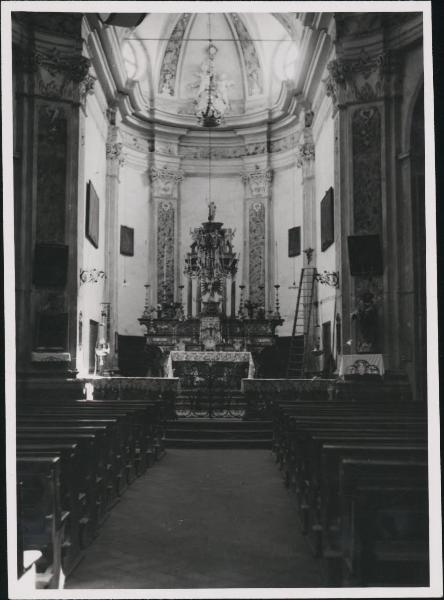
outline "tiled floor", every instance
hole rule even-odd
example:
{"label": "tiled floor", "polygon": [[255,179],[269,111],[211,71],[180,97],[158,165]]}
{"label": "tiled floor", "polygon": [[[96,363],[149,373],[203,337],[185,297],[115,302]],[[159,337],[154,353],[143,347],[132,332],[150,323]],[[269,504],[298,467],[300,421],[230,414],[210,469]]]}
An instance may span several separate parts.
{"label": "tiled floor", "polygon": [[98,538],[88,550],[86,556],[68,580],[65,587],[70,589],[187,588],[214,588],[321,587],[322,579],[319,564],[311,555],[300,532],[292,501],[285,488],[269,451],[259,450],[184,450],[171,449],[163,460],[132,485],[112,512]]}

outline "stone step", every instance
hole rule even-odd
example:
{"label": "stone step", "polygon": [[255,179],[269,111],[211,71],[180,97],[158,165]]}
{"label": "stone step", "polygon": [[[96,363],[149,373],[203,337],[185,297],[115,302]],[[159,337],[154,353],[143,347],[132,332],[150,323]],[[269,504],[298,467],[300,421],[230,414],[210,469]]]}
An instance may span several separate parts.
{"label": "stone step", "polygon": [[271,449],[271,440],[267,439],[224,439],[220,440],[208,439],[202,438],[204,439],[177,439],[171,440],[165,439],[166,448],[220,449]]}
{"label": "stone step", "polygon": [[167,421],[167,429],[188,429],[223,429],[228,430],[232,429],[241,430],[255,430],[259,429],[272,431],[272,420],[245,420],[233,418],[195,418],[191,417],[181,419]]}
{"label": "stone step", "polygon": [[202,439],[221,440],[248,439],[252,440],[265,439],[272,440],[272,434],[271,430],[263,429],[226,429],[180,428],[178,429],[168,428],[166,437],[167,441],[178,439]]}

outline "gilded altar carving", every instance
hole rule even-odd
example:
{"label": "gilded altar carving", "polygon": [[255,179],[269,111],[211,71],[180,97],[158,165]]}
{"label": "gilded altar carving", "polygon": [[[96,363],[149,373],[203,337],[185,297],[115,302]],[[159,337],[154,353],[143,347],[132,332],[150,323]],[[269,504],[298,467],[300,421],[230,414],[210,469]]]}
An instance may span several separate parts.
{"label": "gilded altar carving", "polygon": [[265,288],[264,284],[265,280],[265,205],[261,202],[251,202],[249,209],[249,301],[252,305],[256,305],[257,308],[265,306]]}
{"label": "gilded altar carving", "polygon": [[150,177],[153,187],[154,195],[161,197],[177,197],[178,187],[178,183],[183,180],[183,172],[180,170],[170,170],[165,164],[162,168],[152,167],[150,171]]}
{"label": "gilded altar carving", "polygon": [[254,171],[241,174],[242,180],[246,186],[248,197],[265,197],[269,195],[270,184],[272,180],[272,170],[267,168],[262,168],[257,164]]}
{"label": "gilded altar carving", "polygon": [[174,240],[175,218],[175,211],[172,203],[168,201],[160,201],[158,205],[157,245],[157,266],[158,300],[158,304],[170,303],[174,301],[174,269],[175,265],[174,256],[175,243]]}
{"label": "gilded altar carving", "polygon": [[192,13],[183,13],[178,20],[168,41],[162,63],[159,80],[158,92],[163,95],[170,96],[174,95],[174,91],[176,78],[177,68],[181,47],[186,29]]}

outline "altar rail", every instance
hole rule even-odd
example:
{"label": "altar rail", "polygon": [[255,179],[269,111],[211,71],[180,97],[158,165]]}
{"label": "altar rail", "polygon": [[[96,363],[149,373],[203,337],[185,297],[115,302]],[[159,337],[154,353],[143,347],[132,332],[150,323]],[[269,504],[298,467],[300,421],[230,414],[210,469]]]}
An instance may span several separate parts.
{"label": "altar rail", "polygon": [[[139,399],[154,394],[176,394],[179,388],[179,378],[127,377],[87,377],[79,380],[83,384],[85,391],[88,390],[93,393],[93,397],[110,399],[114,398],[127,399]],[[92,385],[92,391],[89,386]]]}
{"label": "altar rail", "polygon": [[336,379],[258,379],[243,379],[241,388],[244,393],[271,394],[278,394],[282,392],[313,392],[317,391],[325,393],[328,398],[332,398],[335,392],[336,386]]}

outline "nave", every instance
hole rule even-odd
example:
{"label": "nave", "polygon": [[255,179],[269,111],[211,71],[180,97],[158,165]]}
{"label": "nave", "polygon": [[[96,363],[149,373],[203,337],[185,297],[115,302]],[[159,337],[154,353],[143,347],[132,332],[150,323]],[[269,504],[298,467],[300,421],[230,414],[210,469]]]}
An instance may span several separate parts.
{"label": "nave", "polygon": [[114,509],[95,542],[91,545],[82,561],[67,580],[65,586],[70,589],[161,588],[206,588],[319,587],[324,585],[320,565],[312,556],[299,528],[294,507],[270,452],[265,450],[196,450],[170,449],[161,462],[136,481]]}

